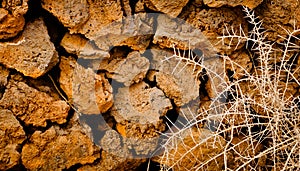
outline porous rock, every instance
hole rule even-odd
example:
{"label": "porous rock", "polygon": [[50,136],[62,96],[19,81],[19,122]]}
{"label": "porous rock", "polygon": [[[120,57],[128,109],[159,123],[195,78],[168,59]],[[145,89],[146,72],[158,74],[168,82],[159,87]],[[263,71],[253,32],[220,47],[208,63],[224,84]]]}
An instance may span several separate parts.
{"label": "porous rock", "polygon": [[153,0],[145,0],[145,5],[152,10],[161,12],[166,14],[172,17],[177,17],[181,12],[183,8],[188,2],[188,0],[177,0],[171,1]]}
{"label": "porous rock", "polygon": [[95,32],[95,36],[90,37],[87,35],[88,38],[95,41],[96,44],[100,49],[107,50],[111,49],[111,47],[116,46],[127,46],[134,50],[138,51],[143,52],[147,49],[151,40],[151,37],[153,33],[153,24],[154,20],[153,18],[153,14],[140,13],[125,17],[120,21],[113,22],[100,29]]}
{"label": "porous rock", "polygon": [[129,150],[126,143],[122,141],[122,140],[117,132],[113,130],[108,130],[105,134],[101,141],[102,141],[101,146],[101,147],[106,150],[102,150],[101,155],[101,160],[98,162],[80,167],[78,170],[81,171],[91,171],[95,170],[112,171],[118,171],[135,170],[141,163],[145,161],[145,159],[139,159],[133,158],[132,154],[130,154]]}
{"label": "porous rock", "polygon": [[151,123],[156,124],[160,119],[160,117],[165,115],[170,108],[171,110],[172,106],[170,100],[165,97],[164,93],[160,90],[154,87],[152,88],[144,82],[140,82],[142,83],[135,84],[129,87],[119,88],[118,92],[115,97],[115,103],[112,112],[112,114],[115,118],[117,122],[121,122],[126,120],[129,121],[142,124]]}
{"label": "porous rock", "polygon": [[189,103],[190,101],[195,100],[199,97],[199,93],[200,81],[198,78],[201,68],[193,65],[189,65],[175,58],[171,58],[167,60],[165,59],[172,56],[174,52],[169,52],[165,50],[152,48],[151,52],[153,55],[153,59],[151,69],[156,70],[147,76],[150,81],[156,81],[159,88],[165,93],[168,98],[173,99],[177,107],[180,107],[184,105]]}
{"label": "porous rock", "polygon": [[210,7],[217,8],[223,6],[232,6],[230,7],[242,6],[249,7],[247,8],[253,9],[258,6],[258,5],[262,3],[263,0],[241,0],[243,1],[239,0],[203,0],[203,3],[206,5]]}
{"label": "porous rock", "polygon": [[21,36],[18,38],[8,42],[0,42],[0,62],[7,67],[15,69],[20,72],[26,76],[30,76],[31,77],[36,78],[44,74],[52,68],[58,61],[58,55],[53,44],[50,40],[47,30],[43,20],[40,18],[34,21],[27,24]]}
{"label": "porous rock", "polygon": [[110,54],[106,51],[101,50],[96,47],[92,42],[78,34],[74,34],[66,33],[61,41],[60,45],[63,46],[65,50],[69,53],[70,53],[74,54],[78,56],[78,58],[89,59],[96,59],[109,58],[110,56]]}
{"label": "porous rock", "polygon": [[150,61],[146,58],[141,56],[139,52],[135,51],[131,52],[130,52],[126,58],[103,59],[100,63],[98,69],[104,70],[108,71],[108,72],[107,76],[119,82],[124,83],[125,86],[129,86],[133,84],[133,83],[137,83],[141,81],[145,78],[147,72],[150,66]]}
{"label": "porous rock", "polygon": [[136,155],[149,155],[157,149],[159,133],[165,131],[165,125],[162,118],[171,108],[172,110],[172,105],[169,99],[167,99],[162,91],[154,87],[152,88],[144,82],[136,84],[132,85],[129,87],[119,88],[118,93],[116,94],[114,107],[112,109],[111,113],[114,117],[117,122],[116,128],[119,133],[124,137],[124,143],[126,142],[135,152]]}
{"label": "porous rock", "polygon": [[[103,29],[103,27],[116,21],[121,21],[123,15],[122,8],[120,0],[107,1],[103,0],[98,1],[86,0],[71,0],[65,1],[63,0],[59,1],[43,0],[42,7],[50,12],[55,16],[69,29],[71,34],[78,33],[85,35],[88,39],[93,40],[97,37],[98,32]],[[118,26],[113,32],[120,29]]]}
{"label": "porous rock", "polygon": [[252,68],[252,61],[251,61],[249,56],[246,52],[242,51],[237,51],[228,57],[231,57],[223,60],[227,61],[226,62],[226,70],[230,70],[233,71],[232,78],[236,79],[240,79],[248,75],[249,75],[250,72]]}
{"label": "porous rock", "polygon": [[74,58],[70,57],[61,57],[61,61],[59,66],[61,70],[60,75],[59,82],[62,89],[66,94],[71,103],[77,108],[79,112],[86,114],[97,114],[106,112],[112,106],[113,102],[112,88],[108,81],[103,74],[96,74],[92,69],[88,68],[87,69],[78,64]]}
{"label": "porous rock", "polygon": [[135,13],[138,13],[145,12],[145,5],[144,0],[138,0],[136,4],[135,3],[135,8],[134,9]]}
{"label": "porous rock", "polygon": [[163,48],[177,48],[182,50],[195,49],[200,49],[205,56],[212,56],[216,54],[216,50],[212,44],[210,43],[205,34],[202,33],[201,30],[187,22],[179,18],[175,18],[175,19],[166,15],[158,15],[157,20],[158,25],[153,39],[153,43],[158,45]]}
{"label": "porous rock", "polygon": [[18,151],[20,145],[22,144],[26,137],[23,129],[18,120],[16,119],[11,111],[4,109],[0,109],[0,170],[7,170],[20,163],[20,159],[21,155]]}
{"label": "porous rock", "polygon": [[81,164],[92,163],[95,159],[99,157],[98,149],[95,147],[87,135],[83,134],[80,129],[75,128],[66,130],[53,126],[44,132],[40,131],[35,131],[27,143],[23,146],[22,151],[22,162],[25,167],[30,170],[60,170],[67,169],[76,164]]}
{"label": "porous rock", "polygon": [[7,77],[9,76],[9,70],[4,67],[5,66],[0,65],[0,72],[1,70],[0,75],[0,88],[1,88],[7,85],[8,81]]}
{"label": "porous rock", "polygon": [[9,70],[4,67],[5,66],[0,65],[0,98],[1,100],[4,90],[4,89],[8,82],[8,77],[10,73]]}
{"label": "porous rock", "polygon": [[169,142],[171,144],[164,144],[164,148],[165,150],[163,154],[156,157],[152,158],[152,160],[159,163],[163,165],[167,168],[173,165],[172,170],[176,171],[183,170],[193,170],[200,169],[200,166],[204,170],[222,170],[224,163],[224,159],[223,155],[218,155],[223,152],[226,144],[226,142],[224,138],[220,136],[216,135],[210,131],[206,129],[200,129],[188,128],[180,134],[176,135],[179,137],[173,137],[172,144]]}
{"label": "porous rock", "polygon": [[[192,8],[186,8],[179,17],[186,21],[188,23],[195,27],[201,31],[202,35],[204,35],[209,42],[215,48],[218,53],[222,53],[229,54],[238,49],[241,49],[244,45],[246,41],[241,41],[237,39],[224,39],[224,41],[222,44],[220,37],[227,34],[225,30],[225,25],[231,30],[231,29],[237,32],[239,32],[241,28],[247,36],[248,32],[248,28],[246,20],[242,17],[240,17],[245,15],[238,7],[234,8],[229,8],[223,7],[219,8],[203,9],[195,6]],[[229,34],[233,34],[231,31]]]}
{"label": "porous rock", "polygon": [[81,25],[87,21],[89,17],[89,5],[87,0],[58,0],[54,1],[50,0],[42,0],[41,4],[43,8],[53,14],[64,26],[72,28],[73,27],[77,27]]}
{"label": "porous rock", "polygon": [[68,112],[70,108],[68,104],[64,101],[55,99],[45,92],[41,92],[34,88],[29,86],[24,82],[11,79],[8,84],[1,100],[0,101],[0,107],[11,110],[14,115],[19,119],[23,121],[27,125],[40,126],[44,127],[47,126],[47,121],[55,122],[59,124],[65,123],[68,115]]}
{"label": "porous rock", "polygon": [[122,5],[126,16],[128,16],[132,15],[132,10],[130,4],[130,0],[121,0],[121,3]]}
{"label": "porous rock", "polygon": [[[102,28],[116,21],[121,21],[123,15],[122,8],[120,0],[107,1],[103,0],[97,1],[88,0],[89,8],[89,17],[87,21],[81,26],[77,28],[70,28],[70,33],[79,33],[83,34],[88,38],[92,40],[96,37],[97,37],[98,31],[104,29]],[[116,28],[119,29],[121,28]],[[112,30],[115,31],[117,30]]]}
{"label": "porous rock", "polygon": [[[282,37],[286,37],[289,33],[285,31],[287,30],[291,32],[296,29],[295,26],[297,27],[300,23],[300,2],[291,0],[265,0],[257,9],[255,12],[259,16],[262,21],[262,27],[267,30],[266,31],[266,40],[282,42]],[[295,32],[294,35],[295,36],[299,35],[299,32]]]}
{"label": "porous rock", "polygon": [[25,20],[23,15],[27,12],[28,8],[28,0],[18,1],[8,0],[6,1],[1,1],[0,7],[0,39],[7,39],[12,38],[16,36],[23,30],[25,24]]}

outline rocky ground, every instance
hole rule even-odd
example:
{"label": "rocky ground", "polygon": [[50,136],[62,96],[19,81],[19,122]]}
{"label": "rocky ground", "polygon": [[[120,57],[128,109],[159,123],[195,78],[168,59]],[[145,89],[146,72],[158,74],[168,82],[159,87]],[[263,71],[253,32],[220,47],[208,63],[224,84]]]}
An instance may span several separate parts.
{"label": "rocky ground", "polygon": [[[245,17],[242,6],[252,9],[263,23],[268,41],[280,44],[285,41],[286,31],[300,26],[300,2],[289,0],[178,0],[169,1],[147,0],[33,0],[2,0],[0,6],[0,170],[131,170],[146,170],[150,162],[150,170],[159,170],[159,164],[173,165],[163,160],[161,145],[165,137],[161,134],[175,128],[169,125],[180,126],[194,118],[194,114],[208,107],[217,95],[215,88],[209,82],[210,78],[199,66],[185,61],[165,60],[175,54],[188,55],[188,49],[193,49],[192,54],[206,57],[209,66],[222,68],[223,62],[213,57],[217,54],[227,55],[235,64],[226,63],[223,69],[228,80],[240,80],[247,73],[253,72],[254,65],[258,65],[247,50],[245,41],[230,41],[225,45],[221,43],[219,37],[224,35],[225,26],[233,30],[243,30],[246,35],[253,27]],[[226,137],[220,134],[214,139],[208,138],[207,143],[199,146],[190,154],[198,157],[199,161],[204,163],[210,156],[220,153],[226,144]],[[200,124],[199,129],[191,131],[175,151],[171,152],[175,161],[180,159],[181,155],[186,149],[185,145],[195,146],[193,138],[204,139],[215,132]],[[300,96],[300,88],[296,81],[286,82],[287,76],[283,75],[281,84],[287,87],[285,95],[295,97]],[[248,142],[242,141],[243,135],[238,133],[230,142],[237,145],[239,153],[247,152]],[[293,63],[294,80],[300,80],[300,58],[297,53],[293,53]],[[225,163],[222,156],[215,159],[218,164],[208,164],[207,170],[223,170]],[[192,169],[196,163],[185,160],[173,170]],[[242,91],[255,99],[256,89],[245,85]],[[232,163],[231,168],[237,168],[240,164],[233,152],[227,159]],[[265,144],[254,141],[256,148],[248,153],[259,154]],[[262,115],[269,115],[259,106],[253,106],[254,111]],[[258,160],[258,167],[270,164],[265,160]],[[295,45],[299,45],[298,39],[293,39]],[[236,122],[244,123],[243,117]]]}

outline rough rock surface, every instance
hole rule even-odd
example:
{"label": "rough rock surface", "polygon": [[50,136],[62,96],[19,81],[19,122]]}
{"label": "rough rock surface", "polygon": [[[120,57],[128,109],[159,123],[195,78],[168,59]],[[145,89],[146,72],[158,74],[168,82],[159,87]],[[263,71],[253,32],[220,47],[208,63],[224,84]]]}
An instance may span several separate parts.
{"label": "rough rock surface", "polygon": [[129,87],[119,88],[117,95],[116,93],[114,108],[112,114],[115,118],[117,122],[121,122],[126,120],[131,122],[143,124],[150,123],[156,124],[160,119],[160,117],[165,115],[170,108],[171,110],[172,106],[170,100],[165,97],[164,93],[160,90],[156,88],[152,88],[144,82],[140,82],[142,83],[135,84]]}
{"label": "rough rock surface", "polygon": [[68,112],[70,108],[66,102],[61,100],[57,100],[52,97],[48,94],[44,92],[41,92],[34,88],[21,81],[18,81],[16,76],[16,80],[12,79],[9,82],[1,100],[0,101],[0,107],[11,110],[14,115],[19,119],[23,121],[26,125],[39,126],[43,127],[47,126],[47,121],[55,122],[59,124],[65,123],[68,115]]}
{"label": "rough rock surface", "polygon": [[48,0],[44,0],[42,4],[43,8],[49,11],[61,21],[65,26],[69,28],[71,34],[76,33],[80,33],[84,35],[88,38],[92,40],[98,37],[98,32],[104,28],[105,26],[110,24],[115,21],[121,21],[123,13],[121,9],[121,4],[120,0],[107,1],[103,0],[97,1],[88,0],[80,1],[82,0],[55,1],[55,2]]}
{"label": "rough rock surface", "polygon": [[136,51],[132,52],[130,52],[126,58],[103,59],[100,63],[98,69],[108,71],[108,77],[113,79],[119,82],[124,83],[125,86],[129,86],[133,84],[133,83],[137,83],[141,81],[145,78],[147,72],[150,66],[150,63],[148,59],[144,57],[141,57],[140,53]]}
{"label": "rough rock surface", "polygon": [[[224,7],[207,9],[202,9],[192,4],[187,10],[183,11],[179,17],[183,19],[188,23],[200,30],[209,42],[215,47],[217,52],[222,53],[230,54],[235,50],[242,48],[244,44],[243,42],[239,42],[235,39],[229,44],[231,40],[225,40],[224,46],[220,41],[219,37],[223,35],[224,27],[226,26],[236,31],[239,31],[240,25],[247,36],[248,31],[248,27],[245,19],[239,16],[243,16],[243,12],[238,8],[232,8],[234,9]],[[240,45],[237,47],[235,46]]]}
{"label": "rough rock surface", "polygon": [[166,98],[163,92],[155,87],[151,88],[150,86],[143,82],[136,84],[129,87],[119,88],[118,93],[116,94],[114,107],[112,109],[111,113],[114,117],[117,123],[116,128],[118,132],[122,135],[123,139],[123,143],[127,143],[135,152],[134,155],[150,155],[157,148],[158,138],[160,134],[157,132],[161,132],[165,130],[165,125],[162,118],[172,107],[170,100]]}
{"label": "rough rock surface", "polygon": [[18,38],[8,42],[0,42],[0,62],[4,65],[9,68],[13,68],[22,73],[26,76],[30,76],[31,77],[36,78],[44,74],[52,68],[58,61],[58,55],[53,44],[50,40],[44,21],[41,18],[27,24],[22,35]]}
{"label": "rough rock surface", "polygon": [[0,65],[0,72],[1,70],[0,75],[0,88],[1,88],[7,85],[8,81],[8,78],[7,78],[9,75],[9,70],[4,67]]}
{"label": "rough rock surface", "polygon": [[88,38],[92,40],[96,37],[98,37],[97,33],[98,34],[99,30],[102,30],[105,26],[110,24],[116,21],[121,21],[123,13],[121,8],[121,4],[120,0],[107,1],[103,0],[97,1],[88,0],[89,6],[89,18],[83,25],[78,28],[70,28],[70,32],[73,33],[79,33],[83,34]]}
{"label": "rough rock surface", "polygon": [[138,0],[136,4],[134,9],[135,13],[138,13],[145,12],[145,4],[144,0]]}
{"label": "rough rock surface", "polygon": [[245,6],[251,9],[253,9],[263,2],[263,0],[241,0],[243,1],[239,0],[203,0],[203,3],[208,6],[211,7],[215,8],[223,6],[229,6],[233,7],[240,6]]}
{"label": "rough rock surface", "polygon": [[[167,152],[162,155],[153,158],[152,160],[164,165],[169,166],[169,167],[173,165],[172,170],[176,171],[185,170],[197,170],[203,163],[208,162],[208,164],[206,164],[201,168],[204,170],[222,170],[224,164],[224,160],[223,155],[218,156],[224,149],[226,142],[221,136],[213,135],[213,133],[208,130],[204,129],[199,130],[193,129],[188,129],[182,133],[183,135],[179,136],[183,139],[177,139],[173,136],[175,145],[173,146],[166,146],[165,149]],[[207,141],[201,141],[205,139]]]}
{"label": "rough rock surface", "polygon": [[152,10],[157,11],[170,15],[172,17],[176,17],[181,13],[182,9],[188,2],[188,0],[178,0],[170,1],[152,0],[145,0],[145,5]]}
{"label": "rough rock surface", "polygon": [[1,99],[4,92],[5,86],[7,85],[8,81],[8,77],[10,73],[8,69],[7,69],[1,65],[0,66],[0,99]]}
{"label": "rough rock surface", "polygon": [[69,27],[77,27],[81,25],[87,21],[89,17],[89,5],[87,1],[88,0],[60,0],[56,1],[48,0],[42,0],[42,7],[50,12],[61,21],[64,26]]}
{"label": "rough rock surface", "polygon": [[111,55],[107,52],[96,48],[94,44],[92,44],[92,42],[87,39],[83,37],[78,34],[72,34],[66,33],[60,43],[68,53],[74,54],[78,56],[78,58],[89,59],[107,58]]}
{"label": "rough rock surface", "polygon": [[99,155],[97,148],[95,148],[89,137],[83,134],[80,129],[75,128],[70,130],[66,130],[53,126],[44,132],[38,131],[34,132],[27,143],[26,143],[22,149],[22,161],[25,167],[30,170],[60,170],[67,169],[76,164],[81,164],[92,163]]}
{"label": "rough rock surface", "polygon": [[28,0],[18,1],[12,1],[9,0],[5,1],[1,1],[0,8],[0,39],[6,39],[15,37],[19,33],[23,30],[25,24],[25,20],[23,15],[27,12],[28,8]]}
{"label": "rough rock surface", "polygon": [[128,159],[137,159],[144,155],[151,155],[151,154],[157,145],[157,141],[158,142],[156,138],[146,140],[134,138],[122,137],[117,131],[113,130],[107,130],[105,134],[101,141],[100,145],[104,150],[106,152],[110,155],[115,156],[123,160],[127,158]]}
{"label": "rough rock surface", "polygon": [[[102,1],[94,1],[90,0],[86,1],[79,1],[75,0],[65,1],[56,1],[54,2],[47,0],[43,1],[43,7],[59,19],[65,26],[69,28],[71,34],[78,33],[85,35],[90,40],[94,41],[99,48],[103,50],[109,50],[111,46],[120,46],[125,45],[130,47],[134,50],[144,51],[149,44],[151,37],[147,34],[152,32],[152,27],[148,25],[154,24],[151,18],[147,18],[145,14],[134,15],[132,16],[127,14],[127,18],[123,18],[123,13],[121,7],[122,7],[120,0],[108,1],[100,0]],[[126,7],[126,13],[131,13],[129,3],[130,2],[124,1],[123,6]]]}
{"label": "rough rock surface", "polygon": [[86,69],[77,63],[75,59],[71,57],[61,57],[60,68],[61,69],[59,81],[60,85],[62,89],[66,94],[71,103],[77,108],[79,112],[86,114],[96,114],[103,113],[110,109],[113,103],[112,88],[108,81],[103,74],[95,74],[91,68]]}
{"label": "rough rock surface", "polygon": [[152,13],[149,15],[145,13],[140,13],[122,19],[121,21],[114,22],[104,27],[98,29],[94,37],[87,37],[95,41],[96,45],[101,49],[108,50],[113,46],[127,46],[136,51],[144,52],[149,45],[151,38],[151,34],[153,34],[153,27],[154,21]]}
{"label": "rough rock surface", "polygon": [[120,171],[135,170],[141,163],[145,161],[145,159],[133,159],[125,158],[118,156],[113,155],[105,151],[102,151],[101,154],[101,160],[98,162],[94,164],[90,165],[86,165],[79,168],[78,171],[92,171],[96,170],[107,171]]}
{"label": "rough rock surface", "polygon": [[[285,167],[288,170],[299,170],[298,122],[300,86],[299,30],[292,31],[299,28],[300,2],[293,0],[173,0],[55,0],[0,0],[0,170],[146,170],[148,158],[156,162],[150,162],[150,171],[165,170],[159,166],[175,166],[171,170],[279,170]],[[267,59],[260,61],[258,52],[250,40],[245,44],[246,39],[230,38],[219,39],[224,35],[233,34],[239,35],[241,30],[252,38],[256,38],[247,30],[253,28],[253,24],[249,23],[249,15],[254,15],[256,23],[263,19],[261,32],[273,48]],[[289,42],[294,44],[287,53],[282,52],[289,31],[294,37]],[[188,54],[189,50],[199,56],[193,59]],[[267,73],[261,70],[264,65],[268,69]],[[62,96],[66,96],[70,100],[62,101]],[[190,60],[199,60],[199,66]],[[247,11],[242,4],[254,11]],[[220,121],[217,125],[209,121]],[[283,54],[285,63],[281,65]],[[167,137],[172,139],[165,144]],[[61,66],[56,66],[59,60]],[[224,62],[224,56],[228,56]]]}
{"label": "rough rock surface", "polygon": [[168,97],[173,100],[177,107],[180,107],[199,97],[199,92],[200,82],[198,78],[197,71],[201,69],[201,68],[196,67],[196,70],[194,70],[194,66],[190,65],[185,66],[185,64],[174,58],[168,59],[170,60],[164,61],[167,57],[174,55],[172,53],[161,49],[156,49],[152,48],[151,51],[153,55],[153,59],[151,68],[157,71],[148,76],[150,81],[156,81],[158,86],[166,95]]}
{"label": "rough rock surface", "polygon": [[[265,0],[259,8],[257,8],[256,12],[260,17],[260,19],[264,21],[262,27],[267,30],[267,35],[266,39],[269,40],[273,41],[281,39],[278,35],[285,37],[288,33],[283,29],[286,29],[293,32],[295,25],[297,29],[297,27],[300,23],[300,2],[291,0]],[[299,35],[299,32],[297,32],[293,35]]]}
{"label": "rough rock surface", "polygon": [[21,156],[18,150],[25,139],[26,137],[25,133],[22,127],[17,119],[16,119],[11,111],[4,109],[0,109],[0,170],[7,170],[20,163],[20,158]]}
{"label": "rough rock surface", "polygon": [[236,51],[236,52],[231,55],[230,54],[230,59],[225,59],[226,63],[226,69],[229,70],[233,71],[233,73],[232,78],[237,79],[235,80],[240,79],[244,77],[250,73],[252,68],[252,63],[249,56],[246,52],[242,51]]}
{"label": "rough rock surface", "polygon": [[202,30],[199,29],[181,19],[177,18],[175,19],[170,17],[166,15],[159,15],[157,18],[157,23],[158,23],[156,32],[153,39],[153,43],[158,45],[163,48],[172,48],[174,47],[182,50],[195,49],[200,49],[205,56],[212,56],[216,54],[216,50],[212,44],[210,43],[205,34],[201,33]]}

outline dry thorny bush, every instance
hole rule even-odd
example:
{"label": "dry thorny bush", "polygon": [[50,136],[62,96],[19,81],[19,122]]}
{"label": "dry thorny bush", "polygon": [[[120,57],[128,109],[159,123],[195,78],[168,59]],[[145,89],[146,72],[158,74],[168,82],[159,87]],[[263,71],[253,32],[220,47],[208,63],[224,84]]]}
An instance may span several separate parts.
{"label": "dry thorny bush", "polygon": [[[197,114],[193,113],[194,117],[182,125],[182,128],[164,133],[167,138],[163,144],[164,152],[160,158],[162,165],[160,170],[183,170],[213,170],[217,168],[223,170],[296,170],[300,169],[300,115],[299,94],[293,93],[290,87],[294,86],[294,90],[300,87],[299,46],[300,39],[299,38],[300,30],[295,26],[293,31],[285,29],[287,36],[281,37],[282,43],[273,43],[266,40],[266,31],[262,27],[262,22],[255,16],[254,12],[244,6],[244,12],[249,23],[253,28],[247,35],[241,30],[233,30],[228,27],[224,27],[224,34],[220,38],[221,42],[230,46],[232,41],[237,41],[238,43],[245,43],[245,47],[251,56],[253,67],[250,72],[237,63],[232,60],[226,55],[219,55],[223,62],[232,66],[233,71],[237,68],[244,71],[244,75],[238,79],[226,79],[221,75],[212,70],[203,64],[203,58],[196,58],[190,52],[187,58],[175,49],[173,56],[166,58],[168,60],[176,60],[187,64],[185,65],[199,66],[218,79],[223,79],[222,92],[218,92],[219,96],[226,94],[227,96],[226,102],[218,102],[218,97],[214,98],[209,109],[203,110]],[[217,123],[213,131],[208,131],[200,127],[201,124],[210,122],[213,121]],[[210,83],[217,87],[218,81],[213,81]],[[205,148],[211,148],[216,150],[205,150]]]}

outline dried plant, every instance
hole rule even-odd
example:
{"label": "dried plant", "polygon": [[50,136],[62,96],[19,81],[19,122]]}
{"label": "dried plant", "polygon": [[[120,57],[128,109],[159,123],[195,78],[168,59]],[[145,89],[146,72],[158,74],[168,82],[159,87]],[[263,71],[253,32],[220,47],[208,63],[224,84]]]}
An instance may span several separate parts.
{"label": "dried plant", "polygon": [[[299,45],[300,39],[296,36],[300,34],[300,29],[295,27],[292,31],[281,28],[286,31],[287,36],[281,36],[281,43],[276,43],[267,41],[267,32],[262,26],[262,22],[255,16],[254,12],[245,7],[244,8],[245,15],[249,23],[254,28],[246,35],[242,28],[236,31],[226,27],[220,39],[222,43],[231,46],[231,42],[235,41],[239,42],[237,46],[241,43],[245,43],[245,47],[249,52],[253,64],[253,68],[250,72],[224,54],[219,56],[226,63],[233,67],[232,72],[237,67],[244,71],[243,77],[236,79],[232,79],[226,80],[223,76],[218,73],[213,73],[209,79],[214,80],[212,77],[218,77],[222,82],[222,92],[217,91],[218,88],[213,89],[218,92],[212,101],[210,108],[203,110],[199,113],[192,113],[193,119],[186,118],[187,122],[180,129],[174,125],[168,132],[164,133],[166,139],[163,143],[164,153],[158,158],[161,164],[161,170],[275,170],[300,170],[300,97],[296,93],[300,86],[300,72]],[[203,58],[193,57],[191,52],[187,58],[179,52],[174,51],[174,55],[165,59],[167,60],[177,60],[188,65],[200,67],[209,73],[214,71],[203,64]],[[215,130],[201,127],[201,124],[216,120],[220,124],[215,124]],[[225,103],[218,102],[219,97],[224,94],[228,95]],[[212,87],[219,87],[220,82],[211,81]]]}

